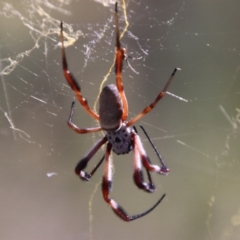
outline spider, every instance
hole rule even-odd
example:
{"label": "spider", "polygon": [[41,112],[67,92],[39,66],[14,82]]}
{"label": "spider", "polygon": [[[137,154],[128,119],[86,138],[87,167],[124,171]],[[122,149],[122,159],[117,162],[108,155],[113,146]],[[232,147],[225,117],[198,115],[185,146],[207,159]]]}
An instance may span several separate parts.
{"label": "spider", "polygon": [[[68,126],[78,133],[81,134],[97,132],[104,130],[106,133],[102,139],[98,140],[89,152],[78,163],[74,171],[82,180],[89,181],[104,160],[104,174],[102,182],[102,191],[104,200],[110,205],[115,214],[123,220],[128,222],[137,219],[146,215],[158,206],[165,196],[165,194],[150,208],[142,213],[130,216],[115,200],[110,197],[110,193],[112,186],[112,161],[110,155],[112,150],[117,154],[126,154],[133,150],[134,164],[134,172],[133,176],[134,182],[138,188],[150,193],[155,191],[155,186],[152,181],[150,171],[165,175],[170,171],[165,165],[160,155],[159,158],[162,166],[153,165],[147,155],[135,127],[130,127],[154,108],[158,102],[165,94],[178,68],[175,68],[162,91],[157,96],[155,100],[141,112],[133,118],[127,121],[128,113],[128,103],[124,91],[122,80],[122,74],[123,62],[126,58],[125,49],[121,47],[119,30],[118,13],[118,5],[116,1],[115,8],[116,47],[115,63],[116,85],[112,84],[105,86],[100,93],[99,104],[99,110],[98,114],[91,110],[86,99],[82,95],[80,86],[77,81],[68,68],[64,44],[63,29],[63,22],[60,23],[60,34],[62,57],[62,65],[65,78],[75,94],[80,103],[89,115],[100,122],[100,126],[91,128],[80,128],[74,124],[72,120],[74,111],[75,101],[72,102],[70,114],[68,121]],[[106,145],[106,150],[104,155],[100,161],[90,173],[83,171],[94,155],[105,143]],[[145,182],[143,176],[142,165],[146,170],[149,182]],[[147,136],[150,142],[152,143],[149,137]],[[153,146],[155,150],[157,149]]]}

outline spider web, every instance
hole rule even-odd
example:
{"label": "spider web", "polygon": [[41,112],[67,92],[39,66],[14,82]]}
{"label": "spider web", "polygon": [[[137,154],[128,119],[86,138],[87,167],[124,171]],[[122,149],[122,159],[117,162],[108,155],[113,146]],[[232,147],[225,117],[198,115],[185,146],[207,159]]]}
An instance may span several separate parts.
{"label": "spider web", "polygon": [[[126,30],[121,40],[128,53],[130,66],[125,62],[123,77],[124,85],[129,104],[129,117],[133,117],[152,101],[165,84],[174,67],[179,67],[183,70],[177,73],[170,87],[169,92],[153,111],[144,117],[140,122],[146,129],[171,171],[168,177],[153,174],[153,178],[158,190],[153,194],[147,194],[137,189],[132,180],[132,154],[121,156],[114,156],[114,186],[112,195],[131,215],[145,210],[155,203],[163,193],[168,194],[160,206],[149,215],[131,224],[126,224],[117,218],[102,198],[101,189],[98,185],[103,173],[101,166],[89,183],[81,182],[73,172],[76,163],[91,147],[100,136],[96,134],[78,135],[68,128],[66,122],[74,95],[64,79],[61,64],[61,53],[59,42],[59,21],[63,20],[66,51],[70,69],[79,81],[84,96],[88,99],[90,106],[95,106],[102,83],[106,84],[115,82],[114,73],[110,70],[113,63],[115,38],[113,9],[114,1],[70,1],[24,0],[16,2],[3,0],[0,4],[1,31],[0,42],[0,65],[1,81],[0,108],[1,198],[0,239],[159,239],[197,239],[201,240],[240,239],[240,161],[239,141],[240,111],[240,58],[239,1],[178,1],[119,1],[120,32]],[[73,122],[82,127],[89,127],[97,125],[77,103]],[[150,158],[154,161],[157,157],[139,128],[139,133]],[[100,150],[89,165],[93,166],[104,152]],[[124,16],[124,4],[126,4],[126,16]]]}

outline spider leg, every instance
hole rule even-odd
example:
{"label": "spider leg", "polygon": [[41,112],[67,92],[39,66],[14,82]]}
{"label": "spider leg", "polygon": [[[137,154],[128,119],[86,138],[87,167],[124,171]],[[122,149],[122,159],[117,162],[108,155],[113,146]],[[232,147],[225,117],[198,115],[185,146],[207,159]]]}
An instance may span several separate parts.
{"label": "spider leg", "polygon": [[149,112],[155,107],[159,100],[161,100],[164,96],[165,95],[168,88],[174,76],[178,69],[179,70],[181,69],[175,68],[168,80],[162,91],[158,94],[156,98],[150,105],[143,109],[144,110],[132,119],[129,121],[128,121],[127,125],[128,127],[132,125],[141,118]]}
{"label": "spider leg", "polygon": [[122,81],[122,73],[123,61],[125,58],[125,49],[121,48],[120,38],[119,29],[118,10],[118,5],[116,1],[115,8],[115,16],[116,34],[116,50],[115,67],[116,81],[116,85],[118,89],[120,96],[123,102],[123,110],[122,121],[124,121],[127,119],[128,113],[128,103],[126,98]]}
{"label": "spider leg", "polygon": [[138,149],[133,151],[139,151],[139,154],[142,162],[144,166],[147,170],[155,172],[160,174],[167,175],[169,171],[169,170],[165,165],[162,167],[161,167],[157,165],[152,164],[146,153],[144,149],[141,141],[139,136],[135,133],[133,133],[133,140],[134,150],[135,148]]}
{"label": "spider leg", "polygon": [[110,156],[112,145],[108,142],[105,157],[104,175],[102,185],[102,190],[104,199],[111,207],[115,214],[123,220],[128,222],[131,221],[135,220],[142,217],[146,215],[156,208],[158,206],[165,196],[165,194],[164,193],[161,197],[151,208],[146,211],[139,214],[134,215],[130,216],[127,213],[116,201],[109,197],[110,192],[112,187],[112,162]]}
{"label": "spider leg", "polygon": [[[148,192],[154,192],[156,188],[152,180],[151,175],[148,169],[146,169],[147,174],[149,182],[149,183],[144,182],[142,168],[142,164],[140,155],[138,150],[135,146],[135,142],[133,140],[134,161],[134,173],[133,178],[135,183],[139,188],[144,190]],[[137,130],[135,126],[133,126],[133,128],[136,134],[138,134]]]}
{"label": "spider leg", "polygon": [[90,174],[86,172],[82,171],[82,170],[86,168],[89,161],[99,149],[101,146],[107,142],[107,138],[106,136],[104,137],[98,141],[90,151],[84,158],[79,161],[75,169],[75,173],[83,180],[89,181],[92,176],[96,171],[103,161],[104,160],[104,156],[100,161],[94,168],[91,172]]}
{"label": "spider leg", "polygon": [[72,121],[73,114],[74,112],[74,107],[75,103],[73,100],[71,107],[71,109],[69,117],[67,122],[68,126],[74,130],[76,132],[80,134],[90,133],[95,132],[101,131],[102,129],[101,127],[87,128],[80,128],[75,125]]}
{"label": "spider leg", "polygon": [[80,85],[77,82],[75,78],[72,74],[68,69],[68,67],[65,50],[64,44],[63,29],[63,24],[61,21],[60,26],[60,38],[62,46],[62,60],[63,72],[66,79],[68,83],[74,92],[80,103],[84,108],[94,119],[99,120],[99,118],[98,114],[97,114],[91,110],[88,104],[86,99],[82,96],[81,91]]}
{"label": "spider leg", "polygon": [[160,161],[161,165],[167,170],[168,169],[165,164],[164,161],[159,152],[153,143],[148,134],[142,125],[140,125],[140,127],[143,131],[151,145]]}
{"label": "spider leg", "polygon": [[134,181],[138,188],[139,188],[147,192],[151,192],[150,193],[154,192],[156,188],[152,181],[152,179],[148,169],[146,169],[148,177],[149,183],[144,182],[144,180],[142,168],[142,162],[140,154],[138,148],[136,147],[134,142],[133,143],[134,168],[134,172],[133,177]]}

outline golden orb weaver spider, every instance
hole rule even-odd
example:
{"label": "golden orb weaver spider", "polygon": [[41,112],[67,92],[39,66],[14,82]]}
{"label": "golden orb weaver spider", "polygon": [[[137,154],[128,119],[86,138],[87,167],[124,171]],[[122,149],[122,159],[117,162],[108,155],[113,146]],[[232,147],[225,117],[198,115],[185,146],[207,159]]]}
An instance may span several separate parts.
{"label": "golden orb weaver spider", "polygon": [[[75,173],[83,180],[89,181],[102,162],[105,160],[103,181],[102,184],[103,199],[107,202],[118,217],[125,221],[131,221],[137,219],[146,215],[158,206],[165,196],[164,193],[161,197],[151,208],[144,212],[131,216],[113,199],[109,196],[112,185],[112,161],[110,157],[111,149],[117,154],[126,154],[133,150],[134,162],[134,175],[133,173],[134,182],[138,188],[150,193],[156,190],[151,178],[150,171],[165,175],[170,171],[165,165],[160,155],[158,156],[162,166],[152,164],[145,151],[139,136],[135,128],[131,126],[155,107],[158,102],[165,94],[178,68],[175,68],[162,91],[157,96],[155,100],[140,113],[127,122],[128,110],[128,103],[124,91],[122,80],[122,74],[123,60],[126,59],[125,53],[125,49],[121,47],[119,31],[118,14],[118,5],[116,1],[115,8],[116,45],[115,69],[116,79],[116,85],[112,84],[105,86],[102,90],[99,101],[99,115],[91,110],[86,99],[82,95],[80,86],[70,71],[69,71],[65,52],[63,32],[63,23],[60,24],[60,36],[62,47],[62,63],[64,76],[75,94],[80,103],[89,115],[100,122],[100,127],[88,128],[78,128],[72,121],[74,109],[74,101],[73,101],[68,122],[68,126],[76,132],[80,134],[98,132],[104,130],[107,134],[101,139],[96,142],[92,149],[88,152],[84,158],[79,161],[75,169]],[[107,143],[106,151],[99,163],[95,166],[93,170],[89,173],[83,171],[90,160],[102,145]],[[144,182],[142,168],[142,164],[146,170],[149,182]],[[141,127],[155,150],[157,154],[158,152],[143,128]]]}

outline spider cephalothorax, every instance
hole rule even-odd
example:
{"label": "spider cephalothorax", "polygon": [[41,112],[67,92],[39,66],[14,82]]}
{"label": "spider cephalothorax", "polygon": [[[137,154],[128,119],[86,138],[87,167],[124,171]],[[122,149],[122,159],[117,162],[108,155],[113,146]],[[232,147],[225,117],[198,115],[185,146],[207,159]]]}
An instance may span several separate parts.
{"label": "spider cephalothorax", "polygon": [[[137,187],[147,192],[155,192],[155,187],[151,178],[150,171],[166,175],[170,171],[165,165],[160,155],[158,154],[161,166],[153,165],[148,158],[141,141],[136,131],[131,126],[137,121],[154,108],[158,102],[165,94],[178,68],[175,68],[162,91],[157,96],[154,101],[141,112],[132,119],[127,120],[128,112],[128,105],[122,82],[122,68],[125,57],[125,50],[121,46],[119,34],[118,17],[118,6],[116,2],[115,7],[116,42],[115,72],[116,76],[116,85],[112,84],[105,86],[100,94],[99,107],[99,115],[91,110],[86,100],[82,95],[80,87],[73,75],[69,72],[67,62],[64,45],[63,34],[63,26],[62,21],[60,25],[61,30],[60,35],[62,46],[62,62],[64,75],[69,85],[75,93],[78,100],[85,110],[96,120],[100,121],[100,127],[88,128],[78,128],[72,121],[74,106],[73,101],[67,125],[76,132],[82,134],[96,132],[104,130],[106,134],[102,139],[98,140],[90,151],[78,163],[75,169],[75,173],[83,180],[89,181],[92,176],[105,159],[103,182],[102,180],[102,190],[104,199],[111,207],[118,217],[126,221],[131,221],[144,216],[153,210],[162,200],[165,196],[165,194],[148,210],[137,215],[129,216],[117,202],[110,197],[110,193],[112,184],[112,161],[110,155],[112,149],[117,154],[124,154],[129,153],[132,149],[134,160],[134,171],[133,178]],[[90,173],[83,171],[96,152],[107,142],[105,154],[99,162]],[[142,168],[146,168],[148,182],[144,181]],[[147,134],[146,135],[151,143],[152,143]],[[153,146],[157,153],[155,146]]]}
{"label": "spider cephalothorax", "polygon": [[129,153],[132,149],[133,135],[133,131],[134,131],[131,127],[127,127],[125,123],[122,123],[120,128],[118,130],[114,131],[107,131],[106,138],[107,136],[108,141],[112,144],[112,148],[115,153],[119,155],[120,154],[124,154]]}

